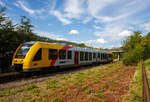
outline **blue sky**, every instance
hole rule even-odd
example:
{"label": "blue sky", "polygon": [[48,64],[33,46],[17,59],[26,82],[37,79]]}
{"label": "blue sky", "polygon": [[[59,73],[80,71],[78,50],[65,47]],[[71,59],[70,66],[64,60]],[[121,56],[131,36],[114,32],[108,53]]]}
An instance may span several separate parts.
{"label": "blue sky", "polygon": [[31,19],[31,23],[35,26],[33,30],[37,35],[44,36],[54,39],[59,40],[63,40],[75,42],[80,43],[84,43],[87,45],[95,47],[101,47],[105,48],[120,47],[122,43],[121,42],[125,39],[130,35],[131,35],[133,31],[137,30],[141,30],[145,35],[150,29],[150,0],[0,0],[0,6],[6,6],[7,8],[6,14],[13,20],[16,24],[20,22],[20,16],[26,16]]}

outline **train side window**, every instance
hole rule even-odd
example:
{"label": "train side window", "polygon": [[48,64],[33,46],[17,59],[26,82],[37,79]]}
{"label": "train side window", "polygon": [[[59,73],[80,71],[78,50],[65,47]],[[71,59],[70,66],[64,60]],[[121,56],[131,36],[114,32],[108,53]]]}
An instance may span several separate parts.
{"label": "train side window", "polygon": [[93,59],[97,58],[96,57],[96,53],[93,53]]}
{"label": "train side window", "polygon": [[106,59],[106,54],[104,54],[104,59]]}
{"label": "train side window", "polygon": [[59,53],[59,58],[62,59],[66,59],[66,50],[60,50]]}
{"label": "train side window", "polygon": [[103,54],[103,59],[105,59],[105,54]]}
{"label": "train side window", "polygon": [[84,52],[80,52],[80,61],[83,61],[84,59]]}
{"label": "train side window", "polygon": [[68,51],[68,54],[67,59],[72,59],[72,51]]}
{"label": "train side window", "polygon": [[42,54],[41,56],[42,52],[42,49],[40,48],[37,52],[35,56],[34,57],[33,61],[38,61],[42,59]]}
{"label": "train side window", "polygon": [[92,58],[92,53],[89,53],[89,59],[91,62]]}
{"label": "train side window", "polygon": [[98,53],[98,58],[100,58],[100,53]]}
{"label": "train side window", "polygon": [[88,52],[85,52],[85,61],[88,61]]}
{"label": "train side window", "polygon": [[49,59],[57,59],[57,49],[49,49]]}
{"label": "train side window", "polygon": [[102,52],[102,59],[104,59],[104,54]]}

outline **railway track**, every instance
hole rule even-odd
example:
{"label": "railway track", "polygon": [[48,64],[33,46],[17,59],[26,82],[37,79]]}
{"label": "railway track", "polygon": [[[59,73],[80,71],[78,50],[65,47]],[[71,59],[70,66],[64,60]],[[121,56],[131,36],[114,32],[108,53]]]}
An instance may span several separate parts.
{"label": "railway track", "polygon": [[143,98],[144,102],[150,102],[150,93],[149,89],[148,82],[145,70],[144,63],[142,60],[142,79],[143,87],[143,91],[142,95],[143,93]]}

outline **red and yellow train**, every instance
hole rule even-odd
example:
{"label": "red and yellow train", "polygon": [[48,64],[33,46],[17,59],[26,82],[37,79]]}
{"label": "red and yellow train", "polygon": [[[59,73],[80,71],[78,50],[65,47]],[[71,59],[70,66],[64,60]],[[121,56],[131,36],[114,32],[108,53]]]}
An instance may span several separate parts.
{"label": "red and yellow train", "polygon": [[22,72],[39,71],[42,69],[46,68],[63,67],[75,67],[83,65],[86,65],[94,63],[107,63],[112,61],[112,56],[109,52],[105,51],[96,50],[85,48],[74,47],[66,45],[51,43],[41,42],[37,42],[33,41],[31,42],[27,42],[20,45],[16,50],[13,57],[12,66],[16,71]]}

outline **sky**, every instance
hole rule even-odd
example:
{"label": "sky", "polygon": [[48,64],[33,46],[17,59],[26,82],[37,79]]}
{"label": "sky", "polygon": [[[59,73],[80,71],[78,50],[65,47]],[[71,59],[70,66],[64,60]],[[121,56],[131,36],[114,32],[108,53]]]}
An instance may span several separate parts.
{"label": "sky", "polygon": [[33,32],[41,36],[48,37],[52,39],[59,40],[64,40],[79,43],[84,43],[89,46],[106,48],[119,47],[121,46],[123,41],[135,31],[140,30],[144,36],[150,29],[150,0],[0,0],[0,6],[6,6],[7,8],[6,13],[12,20],[17,25],[20,21],[20,16],[27,16],[31,20],[31,24],[34,24]]}

